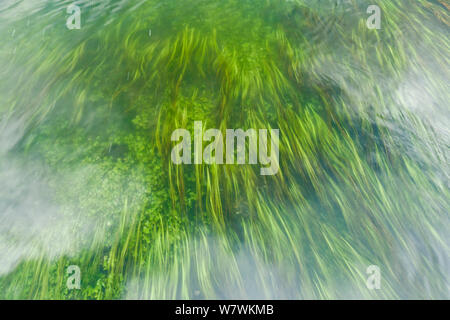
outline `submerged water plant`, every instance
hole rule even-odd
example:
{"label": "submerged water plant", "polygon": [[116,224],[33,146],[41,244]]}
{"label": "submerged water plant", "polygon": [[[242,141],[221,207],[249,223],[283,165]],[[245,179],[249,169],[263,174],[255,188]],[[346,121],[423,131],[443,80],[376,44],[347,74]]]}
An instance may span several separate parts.
{"label": "submerged water plant", "polygon": [[[68,1],[22,1],[8,1],[0,5],[0,74],[0,297],[8,299],[66,299],[283,298],[287,299],[386,298],[449,298],[449,140],[449,8],[445,1],[375,1],[384,14],[380,31],[366,28],[366,9],[373,1],[252,0],[78,1],[82,14],[81,30],[68,30],[65,25]],[[258,165],[210,164],[175,165],[171,160],[171,133],[179,127],[193,131],[194,121],[203,121],[204,129],[217,128],[223,132],[228,128],[280,129],[279,170],[276,175],[260,176]],[[382,272],[381,290],[370,290],[366,285],[366,268],[377,264]],[[81,267],[81,290],[68,290],[66,269],[72,264]]]}

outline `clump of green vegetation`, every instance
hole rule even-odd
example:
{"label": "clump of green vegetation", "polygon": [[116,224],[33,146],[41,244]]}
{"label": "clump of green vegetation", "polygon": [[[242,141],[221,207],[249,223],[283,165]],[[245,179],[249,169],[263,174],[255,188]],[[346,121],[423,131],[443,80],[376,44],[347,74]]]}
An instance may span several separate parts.
{"label": "clump of green vegetation", "polygon": [[[73,224],[73,250],[61,250],[53,256],[38,245],[5,274],[0,274],[0,298],[101,299],[134,298],[148,299],[199,298],[448,298],[448,229],[448,136],[442,136],[424,115],[409,109],[399,95],[412,78],[420,76],[426,92],[444,105],[450,99],[439,68],[448,65],[448,12],[445,6],[429,1],[379,3],[383,13],[383,29],[371,30],[365,26],[367,1],[348,1],[346,6],[308,0],[220,1],[182,0],[170,1],[150,0],[137,4],[133,1],[87,1],[82,5],[83,23],[81,30],[65,29],[65,6],[50,2],[32,14],[0,24],[0,37],[8,41],[0,55],[1,73],[10,80],[0,86],[0,115],[6,124],[21,118],[26,132],[8,154],[0,154],[5,164],[8,156],[44,168],[59,216]],[[170,161],[171,133],[177,128],[191,129],[195,120],[202,120],[208,128],[280,128],[280,170],[276,176],[260,176],[256,165],[175,165]],[[366,267],[377,264],[382,270],[382,290],[369,290],[366,286]],[[68,290],[66,267],[77,264],[82,271],[81,290]],[[13,7],[0,13],[6,17]],[[432,104],[419,107],[435,110]]]}

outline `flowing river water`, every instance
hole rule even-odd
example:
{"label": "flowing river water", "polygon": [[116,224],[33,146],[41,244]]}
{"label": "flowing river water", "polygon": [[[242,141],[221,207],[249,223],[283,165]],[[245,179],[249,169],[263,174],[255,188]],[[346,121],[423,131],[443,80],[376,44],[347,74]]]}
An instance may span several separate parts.
{"label": "flowing river water", "polygon": [[[0,299],[237,299],[244,298],[293,299],[401,299],[422,298],[450,299],[449,224],[450,201],[449,178],[450,114],[449,65],[450,5],[449,1],[304,0],[0,0]],[[225,134],[226,129],[279,129],[278,173],[260,176],[260,164],[175,164],[171,159],[173,130],[183,128],[193,133],[195,121],[202,121],[203,131],[214,128]],[[373,282],[370,270],[378,270],[382,280]],[[70,270],[80,271],[77,280]]]}

